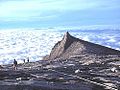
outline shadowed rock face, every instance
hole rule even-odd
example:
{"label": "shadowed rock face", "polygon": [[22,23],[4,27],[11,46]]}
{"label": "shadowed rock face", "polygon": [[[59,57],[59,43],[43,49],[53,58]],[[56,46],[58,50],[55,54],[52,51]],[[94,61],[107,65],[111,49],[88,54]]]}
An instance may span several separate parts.
{"label": "shadowed rock face", "polygon": [[60,57],[63,58],[68,58],[72,56],[79,55],[87,54],[92,55],[90,54],[103,55],[120,55],[120,51],[119,51],[109,48],[99,45],[92,43],[76,38],[72,36],[67,32],[66,32],[62,40],[57,43],[56,44],[53,48],[49,56],[47,56],[47,59],[51,59],[60,58]]}
{"label": "shadowed rock face", "polygon": [[67,32],[66,32],[62,40],[57,43],[52,50],[50,54],[50,57],[48,58],[52,59],[56,58],[60,56],[64,53],[65,53],[68,48],[70,47],[73,42],[78,41],[78,39],[72,36]]}

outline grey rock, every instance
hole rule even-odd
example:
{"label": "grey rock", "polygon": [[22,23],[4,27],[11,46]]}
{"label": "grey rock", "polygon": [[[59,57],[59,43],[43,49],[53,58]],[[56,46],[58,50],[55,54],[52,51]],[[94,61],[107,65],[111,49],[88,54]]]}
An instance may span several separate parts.
{"label": "grey rock", "polygon": [[46,56],[48,57],[43,59],[49,59],[64,58],[68,58],[72,56],[79,55],[83,55],[87,54],[89,55],[93,54],[98,55],[120,55],[120,51],[115,50],[107,47],[96,44],[89,42],[76,38],[72,36],[67,32],[66,32],[62,40],[57,43],[56,43],[51,52],[49,56]]}
{"label": "grey rock", "polygon": [[[34,62],[29,62],[21,64],[18,64],[17,69],[18,70],[13,69],[12,65],[3,65],[3,66],[0,70],[0,90],[107,90],[105,89],[112,90],[120,90],[120,68],[119,64],[115,64],[119,62],[120,62],[120,51],[115,50],[99,45],[95,44],[76,38],[72,36],[67,32],[64,36],[62,40],[57,43],[53,48],[50,54],[43,59],[47,60],[43,60]],[[116,70],[118,71],[116,73],[115,69]]]}

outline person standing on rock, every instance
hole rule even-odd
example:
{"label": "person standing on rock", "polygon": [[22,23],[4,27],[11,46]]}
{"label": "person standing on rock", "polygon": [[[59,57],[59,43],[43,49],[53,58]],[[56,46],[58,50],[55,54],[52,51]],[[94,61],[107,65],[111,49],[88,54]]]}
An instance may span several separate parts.
{"label": "person standing on rock", "polygon": [[15,71],[17,68],[17,62],[15,58],[14,60],[13,64],[14,62],[13,67]]}
{"label": "person standing on rock", "polygon": [[24,65],[25,63],[25,59],[23,59]]}
{"label": "person standing on rock", "polygon": [[3,69],[2,65],[0,65],[0,70]]}
{"label": "person standing on rock", "polygon": [[28,56],[27,61],[29,64],[29,58]]}

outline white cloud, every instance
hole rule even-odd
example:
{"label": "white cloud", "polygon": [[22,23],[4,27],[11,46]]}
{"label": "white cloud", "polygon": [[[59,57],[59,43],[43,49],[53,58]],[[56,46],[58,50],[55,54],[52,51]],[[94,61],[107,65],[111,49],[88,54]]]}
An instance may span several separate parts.
{"label": "white cloud", "polygon": [[[12,63],[12,62],[14,58],[18,60],[18,62],[23,62],[22,59],[25,58],[30,57],[30,61],[33,61],[40,60],[42,56],[49,54],[52,48],[55,44],[57,42],[61,40],[66,30],[62,31],[64,32],[58,31],[50,31],[50,29],[44,30],[25,29],[24,29],[14,29],[16,30],[0,31],[1,36],[0,45],[0,64],[5,64]],[[119,35],[119,33],[115,33],[120,31],[113,32],[111,37],[111,33],[109,33],[113,30],[105,32],[107,31],[103,30],[104,31],[88,31],[88,30],[83,32],[81,31],[74,32],[75,29],[72,30],[74,31],[70,31],[70,34],[74,36],[82,39],[85,40],[99,44],[119,50],[120,50]],[[114,38],[115,41],[113,42],[111,42]],[[111,41],[109,41],[110,39]]]}
{"label": "white cloud", "polygon": [[9,19],[13,20],[17,18],[17,19],[22,18],[36,17],[40,16],[39,17],[47,16],[46,15],[47,12],[49,16],[49,12],[53,12],[53,14],[58,13],[59,13],[71,10],[82,10],[96,7],[97,6],[96,2],[92,2],[88,0],[75,0],[77,1],[69,0],[62,0],[58,1],[54,0],[44,0],[46,1],[36,0],[37,1],[33,0],[21,0],[23,1],[19,0],[20,1],[14,0],[12,1],[10,0],[2,2],[1,1],[0,8],[0,18],[5,19]]}
{"label": "white cloud", "polygon": [[[96,13],[96,17],[94,14],[95,11],[99,12],[99,10],[103,10],[107,9],[110,10],[114,8],[120,8],[119,1],[120,0],[1,0],[0,3],[0,21],[7,21],[5,22],[12,21],[10,22],[17,21],[33,21],[31,20],[37,21],[42,19],[47,20],[52,19],[57,20],[56,17],[64,21],[65,17],[64,19],[64,16],[67,17],[66,14],[68,12],[80,12],[77,17],[82,17],[80,18],[86,19],[88,17],[91,18],[92,16],[88,14],[86,18],[85,16],[87,15],[82,16],[80,13],[83,14],[84,14],[84,9],[87,13],[87,11],[94,10],[94,11],[90,13],[93,13],[93,17],[95,17],[99,18]],[[72,20],[72,24],[73,23],[77,22],[75,17],[74,16]],[[104,15],[101,13],[102,15],[100,16],[106,17],[106,15],[102,16]],[[63,17],[60,17],[60,15],[63,16]],[[69,14],[73,14],[75,13],[71,13]],[[117,15],[119,16],[119,12]],[[68,20],[71,19],[70,17]],[[83,22],[85,22],[84,20]]]}
{"label": "white cloud", "polygon": [[12,20],[13,20],[13,21],[17,19],[17,20],[21,19],[25,20],[26,19],[28,20],[30,18],[38,18],[36,19],[41,18],[47,17],[51,16],[49,17],[53,16],[47,12],[49,12],[48,10],[50,5],[48,3],[44,3],[39,1],[9,1],[7,2],[3,2],[0,6],[0,18],[3,20],[8,20],[6,21]]}
{"label": "white cloud", "polygon": [[26,1],[13,1],[3,2],[0,6],[1,15],[5,15],[9,14],[13,15],[11,14],[16,14],[20,12],[22,12],[26,14],[26,12],[34,12],[41,11],[39,12],[46,10],[72,10],[76,9],[74,10],[79,9],[77,10],[81,9],[84,9],[92,7],[96,5],[96,3],[90,2],[86,4],[86,1],[82,0],[75,0],[77,1],[69,0],[64,0],[58,1],[54,0],[50,2],[51,1],[47,2],[42,2],[39,0],[35,0],[37,1],[32,0],[28,1],[28,0]]}

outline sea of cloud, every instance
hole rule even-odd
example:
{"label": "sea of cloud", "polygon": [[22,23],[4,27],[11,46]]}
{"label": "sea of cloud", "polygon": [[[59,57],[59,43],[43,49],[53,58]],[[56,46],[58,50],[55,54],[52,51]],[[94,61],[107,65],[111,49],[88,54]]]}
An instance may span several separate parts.
{"label": "sea of cloud", "polygon": [[[61,40],[64,34],[67,30],[38,30],[33,29],[29,30],[25,29],[27,30],[22,29],[24,30],[1,30],[0,33],[0,64],[9,64],[13,63],[13,59],[15,59],[19,62],[17,63],[23,63],[23,59],[25,59],[29,58],[31,62],[33,61],[37,61],[42,59],[42,57],[50,53],[51,50],[55,44],[56,43]],[[78,38],[95,43],[105,46],[115,49],[120,50],[120,37],[119,35],[120,31],[118,30],[68,30],[70,33],[72,35]]]}

